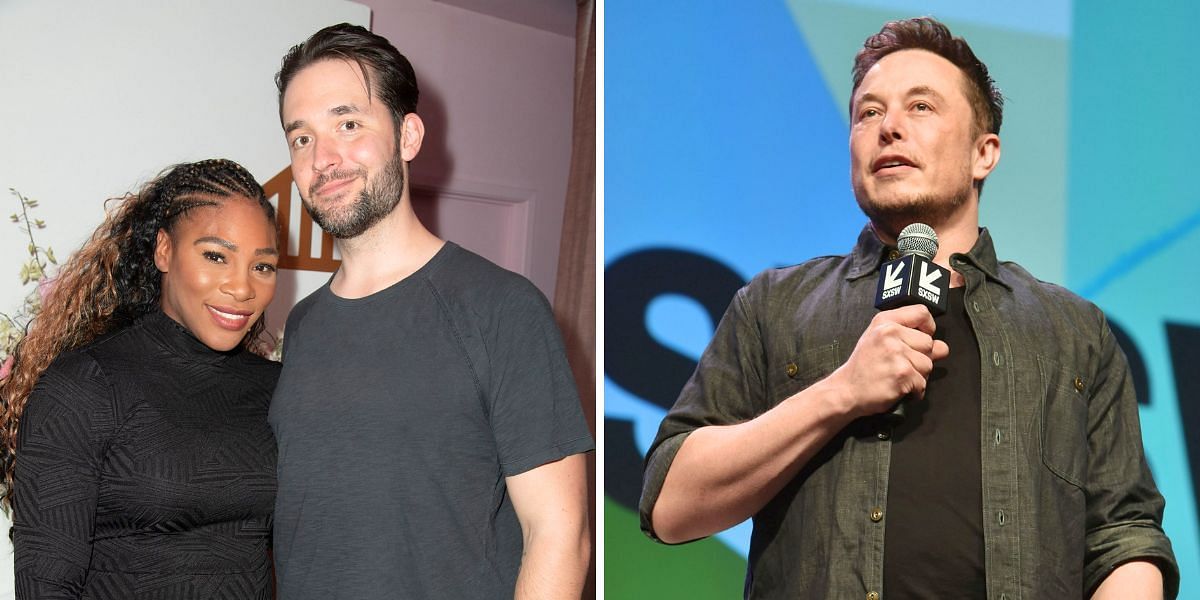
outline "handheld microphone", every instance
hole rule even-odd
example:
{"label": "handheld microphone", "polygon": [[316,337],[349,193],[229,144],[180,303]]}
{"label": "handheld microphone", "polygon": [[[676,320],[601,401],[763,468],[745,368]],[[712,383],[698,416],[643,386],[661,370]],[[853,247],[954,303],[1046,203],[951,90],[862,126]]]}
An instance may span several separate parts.
{"label": "handheld microphone", "polygon": [[[930,226],[922,223],[913,223],[904,228],[897,239],[897,247],[901,254],[898,259],[884,263],[880,270],[875,305],[878,310],[888,310],[909,305],[924,304],[935,318],[946,312],[950,280],[950,272],[932,262],[939,248],[936,234]],[[896,422],[904,419],[904,407],[902,398],[888,416]]]}

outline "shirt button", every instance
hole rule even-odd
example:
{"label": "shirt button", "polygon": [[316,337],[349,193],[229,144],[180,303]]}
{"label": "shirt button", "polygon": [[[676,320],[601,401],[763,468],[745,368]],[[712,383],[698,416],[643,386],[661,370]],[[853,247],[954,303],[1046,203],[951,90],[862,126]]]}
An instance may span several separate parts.
{"label": "shirt button", "polygon": [[786,366],[786,373],[789,378],[793,378],[797,375],[798,371],[798,365],[794,362],[789,362]]}
{"label": "shirt button", "polygon": [[870,514],[870,519],[874,522],[880,522],[883,518],[884,514],[882,508],[874,508]]}
{"label": "shirt button", "polygon": [[891,261],[898,259],[900,256],[900,252],[896,249],[891,249],[888,254],[888,260]]}
{"label": "shirt button", "polygon": [[872,591],[871,591],[867,593],[866,598],[868,600],[879,600],[880,596],[878,592]]}
{"label": "shirt button", "polygon": [[1075,388],[1077,392],[1082,392],[1084,389],[1084,382],[1080,376],[1076,376],[1073,383]]}
{"label": "shirt button", "polygon": [[881,431],[877,433],[877,438],[885,441],[889,439],[890,438],[890,434],[886,431]]}
{"label": "shirt button", "polygon": [[1003,360],[1001,356],[998,352],[994,352],[993,355],[993,361],[996,366],[1000,366],[1002,364]]}

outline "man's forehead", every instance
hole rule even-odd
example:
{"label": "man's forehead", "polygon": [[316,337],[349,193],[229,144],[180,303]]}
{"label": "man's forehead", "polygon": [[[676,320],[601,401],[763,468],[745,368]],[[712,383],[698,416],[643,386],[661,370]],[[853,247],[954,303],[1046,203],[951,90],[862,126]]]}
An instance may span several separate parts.
{"label": "man's forehead", "polygon": [[905,94],[924,91],[933,91],[948,95],[951,90],[962,90],[965,83],[965,76],[959,68],[947,59],[932,52],[921,49],[905,49],[888,54],[875,63],[866,73],[855,94],[856,101],[864,96],[897,93]]}
{"label": "man's forehead", "polygon": [[[312,100],[325,100],[332,105],[349,103],[356,100],[359,104],[368,103],[373,99],[372,91],[368,85],[368,79],[364,71],[365,67],[347,59],[331,58],[315,62],[298,71],[287,87],[284,96],[285,109],[290,103]],[[344,100],[332,100],[339,97]]]}

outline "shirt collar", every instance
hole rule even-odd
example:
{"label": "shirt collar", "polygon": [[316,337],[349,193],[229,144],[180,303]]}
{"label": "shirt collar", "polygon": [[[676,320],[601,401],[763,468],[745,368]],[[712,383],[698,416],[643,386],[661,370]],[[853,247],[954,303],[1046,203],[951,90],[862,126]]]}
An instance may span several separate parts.
{"label": "shirt collar", "polygon": [[176,356],[192,361],[209,364],[217,364],[237,355],[242,350],[241,346],[225,352],[213,350],[197,338],[184,326],[160,310],[156,309],[142,317],[135,323],[135,327],[140,327],[161,346]]}
{"label": "shirt collar", "polygon": [[[884,262],[898,258],[898,252],[895,247],[889,246],[881,242],[868,222],[860,233],[856,244],[850,256],[851,267],[846,280],[855,280],[871,275],[876,275]],[[958,253],[951,256],[952,260],[961,259],[984,274],[987,278],[1003,285],[1007,288],[1012,289],[1000,276],[994,247],[989,231],[985,227],[979,229],[979,235],[974,245],[968,253]]]}

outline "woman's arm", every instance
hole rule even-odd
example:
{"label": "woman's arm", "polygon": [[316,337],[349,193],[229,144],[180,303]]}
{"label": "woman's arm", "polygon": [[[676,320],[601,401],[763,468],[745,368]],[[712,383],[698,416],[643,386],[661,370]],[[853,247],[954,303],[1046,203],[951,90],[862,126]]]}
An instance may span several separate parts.
{"label": "woman's arm", "polygon": [[43,599],[78,598],[82,596],[90,563],[103,451],[103,431],[111,427],[111,391],[98,365],[82,353],[62,357],[44,373],[31,395],[20,423],[13,489],[14,546],[17,598]]}

